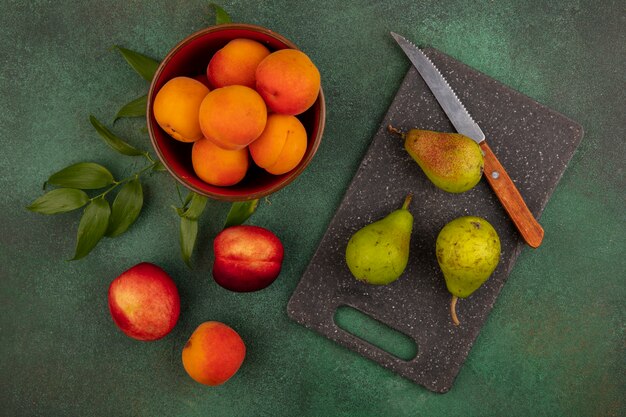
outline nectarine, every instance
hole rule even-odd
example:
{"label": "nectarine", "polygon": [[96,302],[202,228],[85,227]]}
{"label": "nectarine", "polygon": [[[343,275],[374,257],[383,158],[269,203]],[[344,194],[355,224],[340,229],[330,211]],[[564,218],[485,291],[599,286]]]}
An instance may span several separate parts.
{"label": "nectarine", "polygon": [[175,326],[179,317],[180,309],[180,301],[178,291],[173,281],[165,271],[156,265],[144,262],[133,267],[124,272],[110,283],[108,294],[108,302],[111,315],[116,325],[127,335],[138,340],[149,341],[160,339],[169,333]]}

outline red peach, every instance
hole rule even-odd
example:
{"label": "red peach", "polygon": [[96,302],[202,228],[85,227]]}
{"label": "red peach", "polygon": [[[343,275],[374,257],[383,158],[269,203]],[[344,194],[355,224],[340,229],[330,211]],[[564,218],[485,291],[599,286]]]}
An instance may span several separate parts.
{"label": "red peach", "polygon": [[178,321],[180,310],[180,299],[175,283],[165,271],[156,265],[144,262],[128,269],[111,282],[108,293],[108,302],[111,315],[116,325],[127,335],[138,340],[147,341],[157,340],[167,335],[174,327]]}
{"label": "red peach", "polygon": [[227,228],[218,234],[214,241],[214,252],[215,258],[212,272],[215,281],[221,286],[232,291],[241,292],[248,292],[260,290],[270,285],[278,276],[281,269],[284,253],[283,245],[277,236],[267,229],[257,226],[241,225]]}

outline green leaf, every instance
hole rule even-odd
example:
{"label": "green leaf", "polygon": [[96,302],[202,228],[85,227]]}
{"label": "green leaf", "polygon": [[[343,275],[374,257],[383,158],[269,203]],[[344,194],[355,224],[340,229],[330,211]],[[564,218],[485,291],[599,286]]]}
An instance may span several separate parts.
{"label": "green leaf", "polygon": [[195,245],[198,229],[198,221],[190,219],[185,217],[181,217],[180,230],[180,244],[182,257],[185,263],[190,267],[190,261],[193,250]]}
{"label": "green leaf", "polygon": [[103,196],[94,199],[85,209],[78,228],[76,249],[75,254],[72,260],[77,260],[86,256],[97,244],[104,235],[107,229],[108,224],[111,211],[108,201]]}
{"label": "green leaf", "polygon": [[93,126],[105,142],[108,145],[114,150],[122,154],[129,156],[135,156],[142,155],[145,153],[137,149],[126,142],[126,141],[112,133],[109,129],[100,122],[92,115],[90,115],[90,121]]}
{"label": "green leaf", "polygon": [[[189,207],[185,210],[182,216],[191,220],[197,220],[205,209],[208,198],[204,196],[191,192],[191,199],[189,203]],[[186,201],[185,206],[188,205]]]}
{"label": "green leaf", "polygon": [[224,228],[242,224],[255,212],[258,206],[259,200],[255,199],[250,201],[242,202],[236,202],[232,204],[225,223]]}
{"label": "green leaf", "polygon": [[184,213],[184,209],[183,208],[179,208],[172,205],[173,206],[171,206],[178,215],[179,217],[183,217]]}
{"label": "green leaf", "polygon": [[114,179],[111,173],[103,166],[95,163],[87,162],[83,162],[72,165],[65,168],[49,177],[46,183],[53,185],[70,188],[87,189],[98,189],[114,183]]}
{"label": "green leaf", "polygon": [[156,161],[152,169],[154,171],[160,172],[161,171],[167,171],[166,167],[165,166],[162,162],[158,161]]}
{"label": "green leaf", "polygon": [[[182,207],[186,209],[191,201],[192,198],[195,193],[193,192],[189,192],[183,202]],[[177,190],[179,190],[178,184],[177,186]],[[179,194],[180,196],[180,193]]]}
{"label": "green leaf", "polygon": [[218,5],[214,3],[211,3],[210,6],[214,9],[215,13],[215,24],[217,25],[225,23],[230,23],[233,21],[232,20],[228,13],[222,8]]}
{"label": "green leaf", "polygon": [[128,103],[121,108],[116,115],[115,120],[126,117],[140,117],[146,115],[147,95],[144,95]]}
{"label": "green leaf", "polygon": [[159,65],[159,62],[145,55],[122,47],[117,45],[113,45],[122,55],[131,67],[143,78],[148,81],[151,81]]}
{"label": "green leaf", "polygon": [[139,215],[143,204],[143,197],[142,186],[138,176],[124,185],[118,193],[112,205],[112,210],[106,235],[110,237],[114,237],[122,234],[133,224]]}
{"label": "green leaf", "polygon": [[89,201],[89,197],[84,191],[70,188],[61,188],[50,191],[37,199],[27,207],[28,210],[42,214],[50,215],[68,212],[79,208],[83,206]]}

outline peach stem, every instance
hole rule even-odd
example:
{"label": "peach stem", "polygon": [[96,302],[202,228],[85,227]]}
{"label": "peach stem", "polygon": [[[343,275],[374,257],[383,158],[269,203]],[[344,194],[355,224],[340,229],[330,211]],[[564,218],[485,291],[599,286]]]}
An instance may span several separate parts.
{"label": "peach stem", "polygon": [[451,301],[450,308],[450,312],[452,320],[455,326],[459,326],[460,322],[457,316],[456,311],[456,306],[458,299],[457,295],[453,295]]}
{"label": "peach stem", "polygon": [[403,138],[405,138],[405,133],[401,132],[400,130],[395,128],[391,125],[388,125],[387,129],[389,132],[399,136]]}

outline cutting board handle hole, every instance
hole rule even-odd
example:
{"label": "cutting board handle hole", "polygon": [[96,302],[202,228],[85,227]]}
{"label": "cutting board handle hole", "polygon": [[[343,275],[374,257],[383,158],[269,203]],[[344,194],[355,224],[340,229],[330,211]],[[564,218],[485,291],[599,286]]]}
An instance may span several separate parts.
{"label": "cutting board handle hole", "polygon": [[334,316],[334,322],[338,327],[356,337],[373,345],[395,357],[404,361],[410,361],[416,357],[418,349],[416,342],[410,337],[403,333],[390,327],[384,323],[353,307],[346,305],[340,305],[336,310]]}

